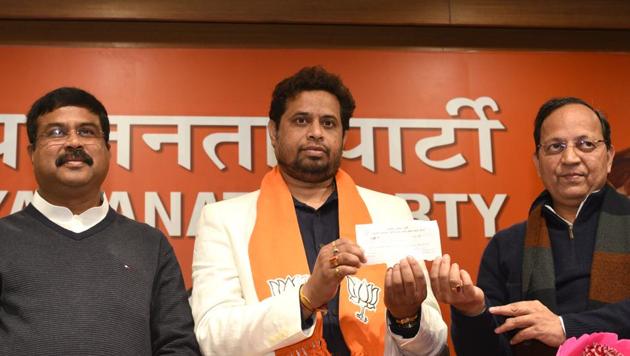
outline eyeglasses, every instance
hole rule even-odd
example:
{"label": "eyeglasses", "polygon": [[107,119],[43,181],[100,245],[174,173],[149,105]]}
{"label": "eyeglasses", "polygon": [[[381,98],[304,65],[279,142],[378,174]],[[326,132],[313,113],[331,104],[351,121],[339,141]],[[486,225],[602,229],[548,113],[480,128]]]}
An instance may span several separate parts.
{"label": "eyeglasses", "polygon": [[[600,143],[604,142],[606,141],[602,139],[598,139],[594,140],[587,138],[579,138],[573,141],[573,147],[580,151],[584,153],[588,153],[592,152],[597,149]],[[551,142],[537,145],[537,149],[542,148],[544,155],[557,155],[562,153],[568,148],[570,144],[565,141],[555,141]]]}
{"label": "eyeglasses", "polygon": [[96,143],[104,137],[104,132],[96,126],[90,125],[84,125],[75,129],[71,129],[61,126],[52,126],[48,128],[42,133],[37,136],[37,138],[47,145],[59,145],[64,143],[69,138],[71,133],[74,132],[81,142],[85,144],[91,144]]}

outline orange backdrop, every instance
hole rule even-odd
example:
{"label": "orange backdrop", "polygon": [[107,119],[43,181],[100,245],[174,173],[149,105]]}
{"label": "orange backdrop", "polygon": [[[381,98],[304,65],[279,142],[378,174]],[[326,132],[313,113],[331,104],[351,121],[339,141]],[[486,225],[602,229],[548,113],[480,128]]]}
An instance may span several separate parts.
{"label": "orange backdrop", "polygon": [[[13,118],[7,114],[24,114],[35,99],[58,86],[78,86],[91,92],[103,102],[112,117],[122,116],[119,120],[160,117],[173,125],[131,125],[128,169],[122,166],[118,157],[119,143],[112,142],[112,166],[103,189],[110,196],[114,191],[137,220],[151,222],[151,215],[157,216],[156,223],[170,238],[182,267],[187,286],[191,283],[191,259],[195,237],[187,235],[195,206],[207,201],[223,199],[225,193],[254,191],[268,168],[265,146],[267,133],[262,125],[251,127],[251,171],[239,164],[238,144],[231,142],[219,143],[214,151],[226,167],[220,169],[205,151],[202,141],[214,133],[237,133],[237,125],[215,126],[222,120],[215,117],[265,120],[274,83],[307,65],[320,64],[341,75],[357,101],[354,125],[360,125],[363,119],[378,118],[384,127],[374,129],[374,170],[369,170],[360,158],[343,160],[342,165],[360,185],[394,194],[403,193],[422,202],[409,201],[413,210],[429,211],[426,215],[439,222],[442,236],[442,248],[476,276],[479,260],[487,241],[486,232],[505,228],[525,218],[530,202],[542,190],[531,161],[533,119],[539,106],[550,97],[570,95],[581,97],[604,111],[612,123],[614,145],[619,148],[630,147],[630,120],[626,119],[630,97],[630,54],[608,53],[459,52],[372,50],[153,49],[0,47],[0,217],[20,208],[26,192],[32,192],[36,187],[26,150],[27,142],[25,125],[18,125],[15,168],[8,162],[13,139],[4,129]],[[429,150],[427,158],[439,162],[460,153],[466,162],[449,169],[433,167],[418,156],[414,148],[420,140],[441,135],[441,126],[420,128],[403,127],[400,131],[401,143],[399,169],[390,167],[390,135],[397,118],[426,124],[430,118],[441,125],[457,118],[480,123],[479,113],[465,107],[454,117],[449,116],[445,107],[451,99],[488,97],[497,104],[498,111],[486,106],[484,113],[489,120],[500,123],[504,128],[490,130],[490,139],[480,140],[478,129],[454,129],[454,143]],[[205,123],[192,125],[190,141],[178,144],[168,143],[153,149],[143,139],[144,134],[177,133],[176,124],[196,117]],[[478,207],[480,197],[487,207],[496,198],[499,211],[484,223]],[[178,148],[184,144],[190,148],[190,168],[178,164]],[[481,166],[480,148],[483,144],[490,147],[491,170]],[[348,150],[361,143],[359,127],[349,132]],[[151,203],[164,205],[163,215],[171,220],[166,225]],[[452,230],[449,238],[445,227],[450,224]]]}

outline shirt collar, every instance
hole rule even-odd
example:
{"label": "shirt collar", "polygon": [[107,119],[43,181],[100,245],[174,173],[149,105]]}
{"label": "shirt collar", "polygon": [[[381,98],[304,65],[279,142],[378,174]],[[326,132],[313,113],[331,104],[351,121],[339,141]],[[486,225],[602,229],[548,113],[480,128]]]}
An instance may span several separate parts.
{"label": "shirt collar", "polygon": [[[602,201],[606,190],[610,188],[605,184],[601,189],[591,192],[579,205],[574,222],[576,221],[584,215],[588,215],[597,210]],[[532,205],[530,209],[530,213],[537,206],[542,204],[547,212],[548,211],[566,223],[572,225],[570,222],[563,218],[554,210],[552,197],[549,192],[546,190],[541,193]]]}
{"label": "shirt collar", "polygon": [[326,201],[317,209],[315,209],[312,207],[298,200],[294,197],[292,196],[293,201],[296,208],[299,208],[305,210],[318,211],[323,209],[337,201],[338,197],[337,191],[336,188],[336,183],[332,192],[328,197]]}
{"label": "shirt collar", "polygon": [[78,215],[74,215],[71,210],[66,207],[54,205],[46,201],[36,190],[31,204],[49,220],[65,229],[78,233],[85,231],[96,225],[106,217],[109,209],[109,204],[105,195],[101,192],[101,198],[102,202],[99,206],[93,207]]}

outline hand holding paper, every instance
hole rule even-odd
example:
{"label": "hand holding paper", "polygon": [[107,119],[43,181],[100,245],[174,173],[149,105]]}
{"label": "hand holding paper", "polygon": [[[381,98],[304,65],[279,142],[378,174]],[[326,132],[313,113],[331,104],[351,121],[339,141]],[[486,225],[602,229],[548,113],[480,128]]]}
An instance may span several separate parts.
{"label": "hand holding paper", "polygon": [[439,229],[436,221],[429,221],[413,220],[392,224],[370,224],[356,225],[356,238],[357,244],[363,248],[368,265],[373,264],[385,263],[389,266],[392,266],[407,256],[411,256],[418,260],[432,260],[442,255],[440,242]]}

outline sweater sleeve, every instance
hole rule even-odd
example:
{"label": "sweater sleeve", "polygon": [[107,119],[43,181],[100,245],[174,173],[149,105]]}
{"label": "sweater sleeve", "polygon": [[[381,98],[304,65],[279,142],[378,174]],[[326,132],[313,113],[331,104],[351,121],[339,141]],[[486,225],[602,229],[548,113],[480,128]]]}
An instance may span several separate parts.
{"label": "sweater sleeve", "polygon": [[612,332],[617,334],[619,338],[628,339],[630,338],[630,304],[630,299],[626,299],[616,303],[605,305],[597,309],[576,313],[570,313],[562,315],[567,337],[578,337],[586,333],[601,332]]}
{"label": "sweater sleeve", "polygon": [[[486,354],[507,355],[511,354],[508,338],[504,335],[497,335],[493,330],[503,323],[505,319],[491,314],[487,310],[479,316],[473,317],[468,317],[458,312],[455,308],[451,308],[451,318],[452,322],[451,335],[456,351],[458,355],[477,355]],[[487,307],[502,305],[509,303],[508,281],[507,272],[501,263],[503,257],[499,242],[500,231],[489,243],[484,252],[480,266],[477,285],[484,291]],[[505,236],[509,239],[513,236]]]}
{"label": "sweater sleeve", "polygon": [[172,248],[166,238],[161,234],[158,266],[156,272],[153,286],[151,308],[151,339],[153,355],[199,355],[199,350],[194,333],[194,326],[191,312],[179,264]]}

